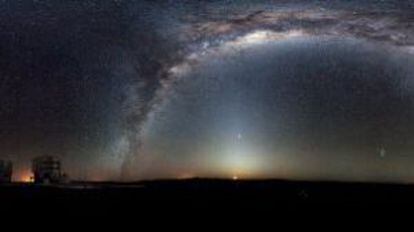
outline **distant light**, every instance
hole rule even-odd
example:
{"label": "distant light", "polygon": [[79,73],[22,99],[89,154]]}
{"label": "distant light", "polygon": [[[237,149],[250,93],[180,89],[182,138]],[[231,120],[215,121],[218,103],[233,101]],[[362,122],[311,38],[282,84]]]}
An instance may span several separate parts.
{"label": "distant light", "polygon": [[195,177],[196,176],[190,173],[184,173],[180,175],[176,178],[179,179],[183,179],[183,180],[187,179],[191,179]]}
{"label": "distant light", "polygon": [[34,178],[32,174],[25,174],[21,176],[20,180],[21,182],[30,183],[34,182]]}
{"label": "distant light", "polygon": [[238,180],[238,176],[233,176],[232,179],[234,180]]}

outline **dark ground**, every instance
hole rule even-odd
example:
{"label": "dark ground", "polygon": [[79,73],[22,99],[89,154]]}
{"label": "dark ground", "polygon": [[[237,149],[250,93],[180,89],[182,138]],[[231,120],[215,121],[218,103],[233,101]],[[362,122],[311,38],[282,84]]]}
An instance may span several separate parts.
{"label": "dark ground", "polygon": [[414,185],[359,183],[309,182],[297,182],[273,180],[259,181],[242,181],[199,179],[179,180],[153,181],[126,184],[112,183],[75,183],[57,186],[44,186],[29,184],[14,184],[0,186],[0,203],[3,209],[23,206],[34,211],[38,208],[49,209],[79,210],[84,213],[95,211],[102,213],[107,211],[112,213],[127,209],[139,212],[168,212],[203,209],[224,211],[252,210],[267,210],[277,212],[295,212],[299,213],[322,212],[328,213],[341,212],[352,212],[359,213],[363,212],[378,213],[385,211],[389,214],[393,210],[411,209],[414,201]]}

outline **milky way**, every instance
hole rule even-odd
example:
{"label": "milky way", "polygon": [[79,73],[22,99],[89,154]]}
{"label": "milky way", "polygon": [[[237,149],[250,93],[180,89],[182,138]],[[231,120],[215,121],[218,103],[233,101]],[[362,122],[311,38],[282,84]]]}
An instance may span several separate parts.
{"label": "milky way", "polygon": [[62,158],[72,178],[132,180],[145,178],[206,176],[223,177],[241,176],[247,178],[270,177],[279,178],[412,181],[414,174],[409,168],[414,159],[411,153],[414,149],[414,99],[412,74],[414,58],[413,4],[394,1],[325,1],[276,1],[177,2],[149,1],[86,1],[79,3],[44,1],[6,1],[1,4],[1,72],[1,137],[2,157],[13,160],[21,173],[29,166],[31,157],[44,154],[54,154]]}

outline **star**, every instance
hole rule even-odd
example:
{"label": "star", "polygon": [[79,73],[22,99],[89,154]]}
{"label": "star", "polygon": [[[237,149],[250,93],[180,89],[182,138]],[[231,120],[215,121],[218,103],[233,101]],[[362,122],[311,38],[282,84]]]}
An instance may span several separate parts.
{"label": "star", "polygon": [[243,139],[242,138],[242,134],[240,133],[238,133],[237,138],[239,140]]}

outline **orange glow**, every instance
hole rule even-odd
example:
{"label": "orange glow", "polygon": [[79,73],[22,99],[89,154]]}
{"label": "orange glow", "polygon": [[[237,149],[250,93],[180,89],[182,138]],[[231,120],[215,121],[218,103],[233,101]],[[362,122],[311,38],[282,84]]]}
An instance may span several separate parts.
{"label": "orange glow", "polygon": [[181,174],[176,178],[181,179],[190,179],[195,177],[193,174],[189,173],[185,173]]}
{"label": "orange glow", "polygon": [[16,180],[14,181],[21,182],[30,183],[34,181],[33,174],[31,171],[27,170],[23,171],[22,172],[17,174],[14,179]]}

